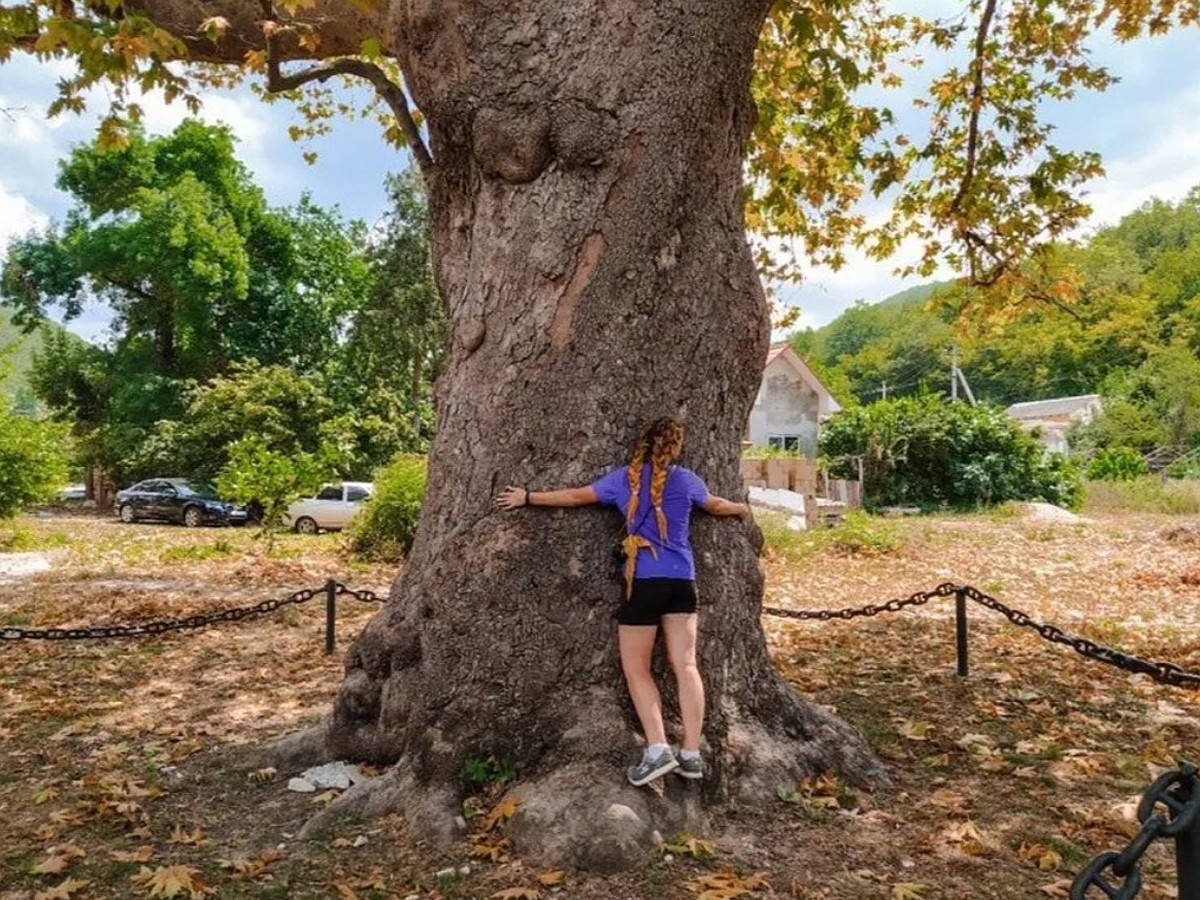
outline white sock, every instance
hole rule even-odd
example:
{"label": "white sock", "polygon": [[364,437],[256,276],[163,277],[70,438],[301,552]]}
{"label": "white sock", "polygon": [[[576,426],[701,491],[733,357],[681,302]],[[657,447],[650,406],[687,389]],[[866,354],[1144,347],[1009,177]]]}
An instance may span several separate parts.
{"label": "white sock", "polygon": [[664,743],[649,744],[645,751],[644,757],[647,761],[659,758],[665,752],[670,750],[669,745]]}
{"label": "white sock", "polygon": [[677,755],[682,760],[694,760],[702,758],[699,750],[681,749]]}

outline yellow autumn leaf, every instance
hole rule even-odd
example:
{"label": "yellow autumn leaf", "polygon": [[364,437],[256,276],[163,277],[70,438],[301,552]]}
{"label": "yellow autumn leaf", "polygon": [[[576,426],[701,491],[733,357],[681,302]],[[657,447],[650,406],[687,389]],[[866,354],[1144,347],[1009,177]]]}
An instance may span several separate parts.
{"label": "yellow autumn leaf", "polygon": [[1048,849],[1045,853],[1041,855],[1037,861],[1039,869],[1046,871],[1056,871],[1062,864],[1062,857],[1058,852],[1052,849]]}
{"label": "yellow autumn leaf", "polygon": [[539,900],[541,895],[539,891],[533,888],[515,887],[499,891],[491,895],[491,900]]}
{"label": "yellow autumn leaf", "polygon": [[72,894],[90,883],[88,880],[82,880],[69,878],[64,881],[50,890],[41,892],[34,894],[34,900],[70,900]]}
{"label": "yellow autumn leaf", "polygon": [[180,825],[176,825],[167,841],[168,844],[191,845],[199,845],[203,840],[203,829],[198,826],[191,831],[187,831]]}
{"label": "yellow autumn leaf", "polygon": [[537,881],[543,885],[548,886],[556,885],[562,882],[565,876],[564,872],[560,870],[555,870],[542,873],[537,876]]}
{"label": "yellow autumn leaf", "polygon": [[902,882],[892,885],[890,896],[892,900],[921,900],[928,887],[926,884],[913,882]]}
{"label": "yellow autumn leaf", "polygon": [[70,861],[64,856],[52,854],[33,867],[31,871],[35,874],[50,875],[54,875],[61,874],[67,867]]}
{"label": "yellow autumn leaf", "polygon": [[112,860],[120,862],[148,862],[153,856],[153,848],[148,845],[143,845],[132,851],[110,851],[109,855]]}
{"label": "yellow autumn leaf", "polygon": [[520,798],[510,795],[499,802],[486,816],[483,823],[483,829],[487,831],[491,830],[501,823],[511,818],[519,808],[521,804]]}
{"label": "yellow autumn leaf", "polygon": [[132,879],[146,888],[150,897],[172,898],[185,896],[193,900],[199,900],[204,897],[205,886],[200,877],[200,871],[192,867],[181,865],[161,866],[154,870],[144,867]]}
{"label": "yellow autumn leaf", "polygon": [[1060,879],[1053,882],[1043,885],[1038,889],[1049,897],[1064,898],[1068,897],[1073,883],[1073,879]]}
{"label": "yellow autumn leaf", "polygon": [[898,728],[899,733],[908,740],[917,741],[925,741],[929,739],[929,732],[933,727],[931,723],[923,722],[916,722],[912,720],[905,720]]}

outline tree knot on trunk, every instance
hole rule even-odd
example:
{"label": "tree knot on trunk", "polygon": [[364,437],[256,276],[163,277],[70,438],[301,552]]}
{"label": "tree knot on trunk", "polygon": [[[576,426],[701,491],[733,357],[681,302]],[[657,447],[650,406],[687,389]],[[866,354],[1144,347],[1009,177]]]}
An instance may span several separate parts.
{"label": "tree knot on trunk", "polygon": [[579,100],[568,100],[555,105],[552,141],[556,159],[565,168],[599,167],[606,163],[619,140],[617,117],[613,112],[593,106]]}
{"label": "tree knot on trunk", "polygon": [[482,344],[486,336],[486,322],[481,318],[471,318],[463,324],[459,332],[459,340],[468,355],[474,353]]}
{"label": "tree knot on trunk", "polygon": [[512,184],[528,183],[539,176],[551,160],[550,121],[547,109],[536,108],[482,108],[475,116],[472,131],[473,152],[484,174]]}

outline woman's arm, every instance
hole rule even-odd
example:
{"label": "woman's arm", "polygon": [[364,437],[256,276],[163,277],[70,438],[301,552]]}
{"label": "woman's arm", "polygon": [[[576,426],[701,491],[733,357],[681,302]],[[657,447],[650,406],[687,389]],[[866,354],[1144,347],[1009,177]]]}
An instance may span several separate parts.
{"label": "woman's arm", "polygon": [[508,486],[496,497],[496,504],[506,512],[525,506],[575,507],[599,503],[596,492],[592,486],[546,491],[529,491],[524,488]]}
{"label": "woman's arm", "polygon": [[715,495],[710,494],[708,498],[700,507],[707,513],[717,516],[735,516],[747,521],[751,516],[751,511],[749,505],[745,503],[737,503]]}

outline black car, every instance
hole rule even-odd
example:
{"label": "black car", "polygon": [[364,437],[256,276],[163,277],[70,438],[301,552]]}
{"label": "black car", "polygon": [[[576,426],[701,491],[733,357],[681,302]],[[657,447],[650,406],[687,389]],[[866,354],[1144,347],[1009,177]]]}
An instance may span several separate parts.
{"label": "black car", "polygon": [[130,523],[143,519],[151,519],[179,522],[191,528],[206,524],[244,524],[248,518],[245,510],[220,500],[212,489],[205,485],[193,484],[181,479],[148,479],[118,492],[114,504],[115,511],[123,522]]}

